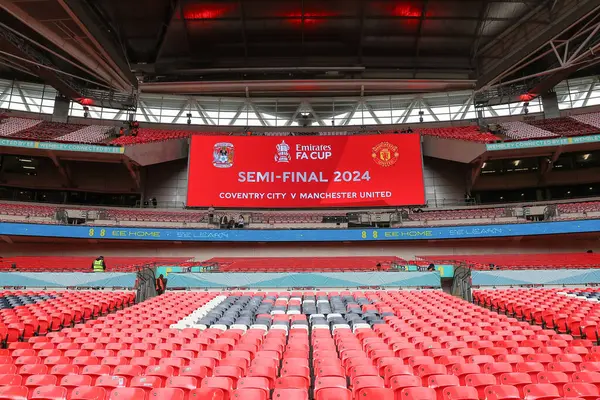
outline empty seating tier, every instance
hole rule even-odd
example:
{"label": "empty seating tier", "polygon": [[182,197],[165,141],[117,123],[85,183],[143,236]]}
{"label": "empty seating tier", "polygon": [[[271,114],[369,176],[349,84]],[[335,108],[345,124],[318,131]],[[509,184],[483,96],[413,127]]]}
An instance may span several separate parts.
{"label": "empty seating tier", "polygon": [[[66,257],[60,256],[17,256],[0,258],[0,271],[39,272],[92,272],[91,266],[93,261],[93,257],[71,256]],[[132,272],[143,266],[170,266],[179,265],[188,261],[189,257],[114,257],[108,256],[105,258],[106,268],[106,272]]]}
{"label": "empty seating tier", "polygon": [[216,266],[220,272],[330,272],[359,271],[375,271],[379,270],[383,271],[390,270],[393,265],[407,265],[406,261],[397,257],[387,256],[371,257],[281,257],[263,258],[259,257],[237,258],[213,258],[201,263],[205,266]]}
{"label": "empty seating tier", "polygon": [[504,216],[507,211],[503,208],[479,208],[475,209],[447,210],[416,212],[409,214],[409,219],[412,220],[430,221],[441,220],[476,219],[494,218]]}
{"label": "empty seating tier", "polygon": [[[478,126],[458,126],[456,127],[426,128],[415,128],[414,132],[417,133],[428,136],[433,136],[445,139],[450,139],[468,141],[482,143],[491,143],[501,141],[501,139],[489,132],[481,132]],[[396,129],[395,131],[388,131],[383,133],[399,133]]]}
{"label": "empty seating tier", "polygon": [[[542,289],[518,290],[514,289],[506,290],[477,290],[473,292],[474,299],[477,304],[508,315],[550,329],[555,329],[560,333],[586,339],[585,343],[597,343],[600,337],[599,330],[600,324],[600,291],[596,288],[586,288],[584,289]],[[583,361],[600,362],[600,347],[592,347],[589,352],[580,352]],[[553,346],[557,344],[547,344]]]}
{"label": "empty seating tier", "polygon": [[600,211],[600,202],[596,201],[590,202],[570,203],[562,204],[558,204],[557,207],[558,211],[562,213],[579,213],[596,212]]}
{"label": "empty seating tier", "polygon": [[109,144],[118,145],[130,145],[165,141],[177,139],[182,139],[190,137],[194,132],[187,130],[176,130],[143,128],[139,128],[137,136],[125,136],[112,140]]}
{"label": "empty seating tier", "polygon": [[181,222],[190,223],[207,222],[208,213],[205,211],[155,211],[128,209],[111,209],[107,211],[107,218],[119,221],[145,221],[168,222]]}
{"label": "empty seating tier", "polygon": [[291,292],[172,292],[114,313],[20,343],[14,343],[0,354],[0,397],[16,392],[34,399],[37,393],[59,393],[52,399],[218,399],[355,400],[367,398],[382,400],[558,399],[565,396],[588,399],[600,398],[600,366],[592,342],[530,324],[458,299],[439,291],[295,291]]}
{"label": "empty seating tier", "polygon": [[504,122],[500,124],[504,130],[504,134],[511,139],[520,140],[540,139],[541,138],[553,138],[558,136],[557,134],[550,132],[539,127],[533,126],[521,121],[514,121],[510,122]]}
{"label": "empty seating tier", "polygon": [[14,133],[9,136],[12,138],[47,141],[50,140],[54,140],[59,137],[84,128],[86,127],[86,125],[62,123],[45,121],[44,121],[31,127]]}
{"label": "empty seating tier", "polygon": [[584,124],[595,127],[600,129],[600,113],[591,113],[587,114],[577,115],[570,117]]}
{"label": "empty seating tier", "polygon": [[446,263],[467,266],[474,269],[489,270],[492,263],[496,269],[511,270],[544,269],[573,269],[596,268],[600,267],[600,254],[588,253],[547,253],[545,254],[504,254],[482,255],[450,255],[428,256],[418,256],[419,259],[437,263]]}
{"label": "empty seating tier", "polygon": [[12,137],[15,133],[26,130],[35,126],[41,123],[43,121],[34,119],[22,118],[11,118],[8,118],[1,123],[0,124],[0,136],[8,137]]}
{"label": "empty seating tier", "polygon": [[[135,300],[135,292],[73,291],[52,292],[36,291],[0,291],[0,347],[8,345],[9,350],[28,349],[34,349],[33,343],[37,341],[51,341],[52,332],[58,331],[65,327],[69,327],[131,305]],[[15,358],[22,356],[30,356],[34,353],[32,350],[23,354],[19,352],[0,350],[0,364],[12,364],[7,356]],[[24,366],[35,362],[23,361]],[[16,343],[20,341],[28,341],[31,343]],[[0,365],[0,377],[3,372]]]}
{"label": "empty seating tier", "polygon": [[549,119],[528,121],[529,124],[562,136],[575,136],[595,134],[600,132],[600,128],[592,126],[569,117],[563,117],[559,118],[555,118]]}
{"label": "empty seating tier", "polygon": [[66,142],[82,143],[91,144],[99,144],[105,142],[110,136],[112,132],[115,128],[111,126],[105,126],[89,125],[60,137],[56,138],[57,141]]}

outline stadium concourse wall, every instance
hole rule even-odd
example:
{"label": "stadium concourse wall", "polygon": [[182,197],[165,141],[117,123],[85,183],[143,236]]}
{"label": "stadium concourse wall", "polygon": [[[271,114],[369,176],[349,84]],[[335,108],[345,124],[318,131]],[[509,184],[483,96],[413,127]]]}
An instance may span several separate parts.
{"label": "stadium concourse wall", "polygon": [[[172,273],[168,275],[168,287],[174,289],[219,289],[228,288],[251,289],[290,288],[341,288],[345,289],[367,287],[412,288],[441,288],[440,274],[436,272],[346,272],[344,273],[256,273],[252,274],[242,273]],[[133,288],[136,280],[136,273],[36,273],[6,272],[0,274],[0,281],[4,287],[53,288]]]}
{"label": "stadium concourse wall", "polygon": [[515,270],[471,271],[472,286],[488,287],[511,286],[543,285],[547,286],[566,285],[596,285],[600,283],[600,269],[537,269],[533,270]]}

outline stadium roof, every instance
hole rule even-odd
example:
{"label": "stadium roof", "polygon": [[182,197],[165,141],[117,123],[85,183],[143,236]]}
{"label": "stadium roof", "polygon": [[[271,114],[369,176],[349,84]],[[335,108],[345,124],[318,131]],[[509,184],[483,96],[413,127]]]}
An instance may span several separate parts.
{"label": "stadium roof", "polygon": [[151,1],[111,0],[8,0],[0,4],[7,12],[0,15],[0,74],[5,77],[29,78],[33,75],[72,97],[82,97],[83,88],[113,88],[122,92],[138,85],[143,92],[252,96],[314,94],[371,94],[412,93],[481,88],[526,77],[543,73],[544,79],[561,72],[559,81],[581,69],[595,65],[600,49],[600,3],[596,0],[301,0],[155,0]]}

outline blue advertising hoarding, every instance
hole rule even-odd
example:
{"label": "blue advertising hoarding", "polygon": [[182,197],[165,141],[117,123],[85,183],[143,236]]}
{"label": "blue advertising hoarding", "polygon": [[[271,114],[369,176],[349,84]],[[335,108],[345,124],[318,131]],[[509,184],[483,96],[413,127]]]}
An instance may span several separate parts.
{"label": "blue advertising hoarding", "polygon": [[0,235],[32,236],[68,238],[81,238],[100,239],[199,242],[303,242],[374,241],[426,240],[506,237],[595,232],[600,232],[600,220],[576,220],[578,221],[536,222],[518,224],[404,228],[376,229],[266,229],[262,230],[250,229],[221,230],[215,229],[176,229],[73,226],[12,223],[0,223]]}

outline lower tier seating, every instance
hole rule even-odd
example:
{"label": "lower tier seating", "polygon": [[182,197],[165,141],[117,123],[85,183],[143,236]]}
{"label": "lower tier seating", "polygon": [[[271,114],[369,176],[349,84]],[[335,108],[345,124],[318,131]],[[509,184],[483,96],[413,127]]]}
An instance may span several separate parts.
{"label": "lower tier seating", "polygon": [[[135,300],[135,292],[71,291],[54,292],[36,291],[0,291],[0,348],[7,345],[12,349],[29,348],[33,347],[17,342],[25,340],[37,341],[41,335],[53,335],[49,332],[58,331],[65,327],[70,327],[74,324],[82,323],[86,321],[131,305]],[[1,360],[7,361],[0,349],[0,364],[4,364]],[[9,352],[14,358],[19,353]]]}
{"label": "lower tier seating", "polygon": [[[600,336],[600,291],[596,288],[587,288],[583,289],[566,289],[496,290],[478,290],[473,292],[474,301],[480,305],[509,315],[549,329],[555,329],[558,333],[571,335],[576,338],[583,338],[585,343],[592,343],[597,346]],[[600,347],[592,347],[589,352],[580,354],[587,361],[600,362]]]}
{"label": "lower tier seating", "polygon": [[[15,256],[13,257],[0,257],[0,271],[39,272],[92,272],[91,265],[93,261],[93,257],[64,256]],[[109,257],[105,258],[106,267],[106,272],[128,272],[135,271],[140,267],[147,265],[168,266],[178,265],[190,260],[188,257]]]}
{"label": "lower tier seating", "polygon": [[600,363],[591,341],[556,332],[461,300],[439,291],[405,291],[273,292],[171,292],[117,312],[43,336],[12,344],[0,353],[0,398],[77,399],[158,399],[331,400],[397,400],[558,399],[562,398],[593,399],[600,397]]}

